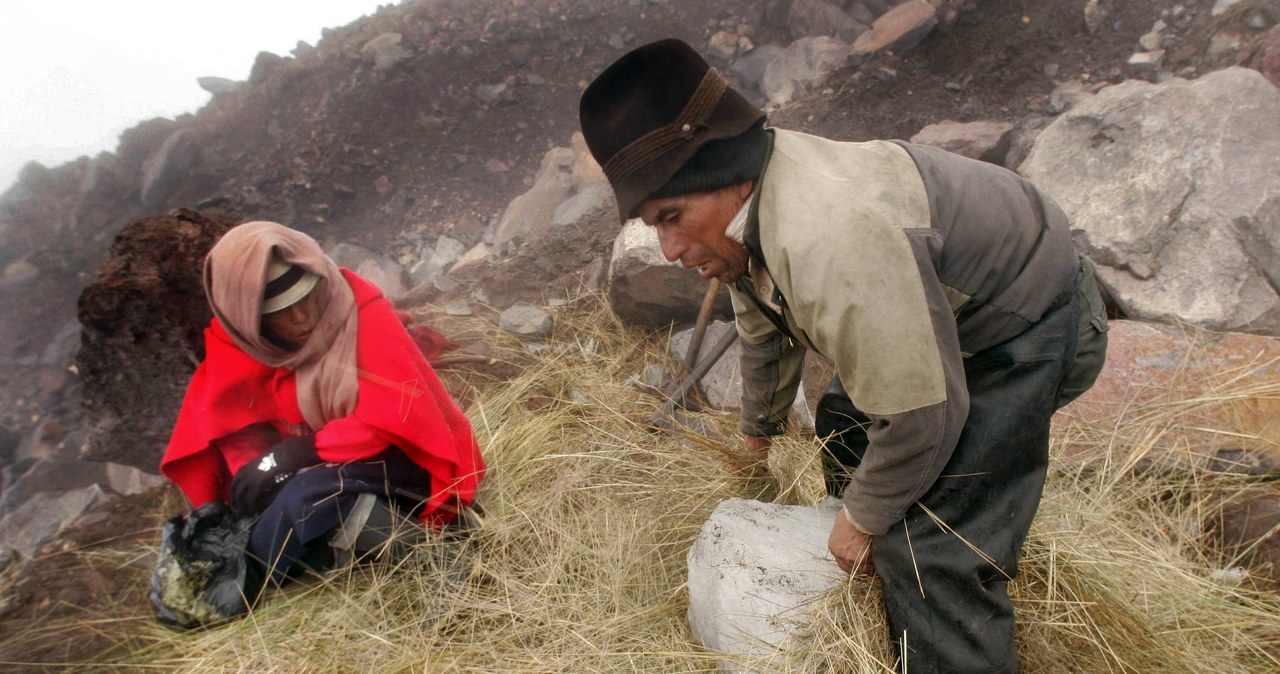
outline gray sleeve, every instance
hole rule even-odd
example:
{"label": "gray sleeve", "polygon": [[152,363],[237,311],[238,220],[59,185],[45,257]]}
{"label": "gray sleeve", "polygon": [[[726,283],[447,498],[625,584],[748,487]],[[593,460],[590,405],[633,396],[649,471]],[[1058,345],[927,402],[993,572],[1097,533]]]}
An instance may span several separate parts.
{"label": "gray sleeve", "polygon": [[742,385],[740,432],[752,436],[768,436],[779,435],[785,431],[788,414],[796,395],[803,371],[804,347],[795,344],[775,328],[755,309],[750,300],[731,287],[730,292],[735,311],[737,328],[741,337],[739,344],[741,349],[740,366]]}
{"label": "gray sleeve", "polygon": [[746,435],[757,436],[779,435],[785,431],[788,413],[794,401],[802,374],[804,348],[790,345],[788,339],[780,333],[776,333],[757,345],[741,339],[741,362],[742,388],[740,431]]}
{"label": "gray sleeve", "polygon": [[935,483],[955,448],[967,414],[967,404],[956,404],[955,399],[903,413],[888,415],[869,415],[872,424],[868,427],[869,448],[843,496],[844,504],[851,518],[869,533],[876,535],[882,534],[904,517],[907,510]]}
{"label": "gray sleeve", "polygon": [[963,360],[949,302],[928,261],[927,247],[919,239],[913,247],[924,291],[929,319],[934,335],[933,354],[920,353],[917,357],[929,356],[940,361],[945,394],[942,401],[900,412],[877,414],[869,413],[868,449],[843,496],[850,517],[872,535],[882,534],[892,525],[903,518],[906,512],[937,480],[955,449],[968,416],[969,398]]}

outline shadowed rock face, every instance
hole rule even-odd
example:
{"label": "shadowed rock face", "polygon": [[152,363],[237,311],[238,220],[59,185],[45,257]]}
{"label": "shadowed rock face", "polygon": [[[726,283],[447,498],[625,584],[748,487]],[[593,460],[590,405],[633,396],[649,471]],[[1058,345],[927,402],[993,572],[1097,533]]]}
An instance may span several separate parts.
{"label": "shadowed rock face", "polygon": [[122,230],[112,244],[110,258],[99,267],[96,278],[79,297],[79,319],[83,328],[76,364],[83,384],[83,403],[91,430],[83,458],[125,464],[155,473],[191,375],[203,355],[203,330],[212,318],[200,283],[203,260],[210,248],[234,223],[210,218],[191,210],[179,210],[165,216],[138,221]]}

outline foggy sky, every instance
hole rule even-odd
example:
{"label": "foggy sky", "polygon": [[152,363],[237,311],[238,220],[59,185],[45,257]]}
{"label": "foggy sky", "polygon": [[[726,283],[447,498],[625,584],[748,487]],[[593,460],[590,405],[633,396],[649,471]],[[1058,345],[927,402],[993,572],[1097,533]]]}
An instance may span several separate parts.
{"label": "foggy sky", "polygon": [[300,39],[315,46],[322,28],[342,26],[376,11],[379,4],[398,4],[373,0],[219,0],[211,3],[188,0],[55,0],[51,2],[16,0],[6,5],[0,23],[0,193],[10,187],[24,163],[35,160],[52,167],[80,156],[115,150],[120,132],[144,120],[159,116],[170,117],[199,109],[211,96],[196,84],[197,77],[213,76],[245,80],[259,51],[288,55]]}

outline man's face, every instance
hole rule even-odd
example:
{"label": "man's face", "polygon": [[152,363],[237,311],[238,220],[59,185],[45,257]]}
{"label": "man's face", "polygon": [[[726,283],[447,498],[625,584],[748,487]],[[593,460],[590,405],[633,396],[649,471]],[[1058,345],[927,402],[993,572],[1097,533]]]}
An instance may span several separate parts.
{"label": "man's face", "polygon": [[300,346],[305,345],[319,321],[322,311],[321,303],[322,293],[318,291],[325,285],[322,278],[304,298],[286,308],[261,316],[262,326],[278,337],[290,343]]}
{"label": "man's face", "polygon": [[671,262],[679,261],[686,268],[698,268],[700,276],[706,279],[717,278],[725,283],[732,283],[746,273],[749,255],[741,244],[727,237],[725,233],[727,226],[750,194],[753,184],[745,182],[715,190],[649,200],[640,205],[639,214],[645,223],[656,228],[664,256]]}

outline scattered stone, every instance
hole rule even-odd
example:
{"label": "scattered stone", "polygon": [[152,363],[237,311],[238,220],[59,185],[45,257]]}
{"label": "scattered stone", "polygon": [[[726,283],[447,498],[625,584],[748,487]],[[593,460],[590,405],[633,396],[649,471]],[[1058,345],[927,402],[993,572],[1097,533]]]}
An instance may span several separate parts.
{"label": "scattered stone", "polygon": [[807,93],[830,72],[844,63],[849,53],[848,44],[834,38],[824,36],[803,38],[792,43],[767,65],[762,81],[762,91],[771,105],[778,106]]}
{"label": "scattered stone", "polygon": [[385,175],[381,175],[373,182],[376,192],[381,196],[387,196],[395,189],[389,178]]}
{"label": "scattered stone", "polygon": [[[831,498],[819,508],[775,505],[735,498],[721,502],[701,529],[687,556],[689,608],[688,617],[692,635],[708,649],[752,661],[752,671],[783,671],[786,661],[772,661],[769,656],[786,647],[794,636],[802,632],[808,620],[806,607],[814,600],[847,579],[827,549],[827,541],[840,504]],[[720,661],[722,672],[744,672],[735,661]]]}
{"label": "scattered stone", "polygon": [[1096,33],[1099,29],[1105,25],[1111,14],[1111,10],[1109,6],[1100,4],[1097,0],[1089,0],[1084,4],[1083,14],[1087,30],[1091,35]]}
{"label": "scattered stone", "polygon": [[451,293],[457,290],[460,284],[455,280],[448,276],[442,275],[434,278],[432,281],[433,286],[439,291],[443,293]]}
{"label": "scattered stone", "polygon": [[215,96],[234,93],[244,88],[245,82],[241,81],[237,81],[220,77],[207,76],[197,78],[197,85]]}
{"label": "scattered stone", "polygon": [[909,50],[924,40],[937,24],[937,9],[925,0],[910,0],[897,5],[876,20],[869,31],[862,34],[853,44],[851,53],[855,56],[861,56],[883,51],[899,52]]}
{"label": "scattered stone", "polygon": [[985,121],[963,123],[949,120],[927,126],[911,138],[911,142],[936,147],[967,157],[1001,165],[1008,150],[1013,124],[1007,122]]}
{"label": "scattered stone", "polygon": [[518,302],[500,314],[499,321],[499,326],[504,330],[525,339],[550,337],[553,330],[553,319],[551,315],[537,306],[523,302]]}
{"label": "scattered stone", "polygon": [[474,91],[476,98],[486,105],[492,106],[497,104],[508,97],[508,85],[504,82],[495,84],[489,85],[479,85],[475,87]]}
{"label": "scattered stone", "polygon": [[406,270],[398,263],[389,257],[381,255],[355,244],[340,243],[326,253],[341,267],[346,267],[379,287],[387,298],[393,299],[402,295],[409,289],[410,282]]}
{"label": "scattered stone", "polygon": [[658,364],[651,364],[645,368],[644,373],[631,375],[627,380],[628,385],[654,395],[662,396],[671,381],[671,375],[665,366]]}
{"label": "scattered stone", "polygon": [[1162,42],[1162,35],[1158,32],[1153,31],[1142,35],[1139,39],[1139,45],[1142,50],[1147,52],[1154,51],[1161,48]]}
{"label": "scattered stone", "polygon": [[1162,66],[1165,54],[1165,50],[1159,49],[1154,51],[1134,53],[1127,61],[1127,65],[1139,70],[1157,70]]}
{"label": "scattered stone", "polygon": [[1079,102],[1093,95],[1089,88],[1079,80],[1072,80],[1056,86],[1049,96],[1047,108],[1051,114],[1060,114],[1068,110]]}
{"label": "scattered stone", "polygon": [[402,38],[401,33],[384,33],[366,43],[360,50],[365,61],[372,64],[375,70],[387,70],[411,57],[411,53],[401,46]]}
{"label": "scattered stone", "polygon": [[443,308],[446,314],[450,316],[470,316],[474,313],[469,303],[465,300],[455,300],[446,303]]}
{"label": "scattered stone", "polygon": [[1229,11],[1234,7],[1245,0],[1216,0],[1211,12],[1211,16],[1216,17],[1221,16]]}
{"label": "scattered stone", "polygon": [[734,32],[726,30],[722,30],[711,36],[708,45],[708,52],[710,56],[716,58],[726,61],[732,60],[738,54],[738,37]]}
{"label": "scattered stone", "polygon": [[0,284],[7,288],[12,288],[23,285],[39,276],[40,272],[39,268],[26,257],[24,257],[7,264],[4,269],[2,278],[0,278]]}
{"label": "scattered stone", "polygon": [[1274,21],[1263,9],[1255,7],[1249,10],[1246,14],[1244,22],[1247,27],[1256,31],[1266,30]]}
{"label": "scattered stone", "polygon": [[499,248],[518,237],[528,240],[538,238],[548,227],[555,209],[570,196],[573,188],[573,171],[575,155],[571,148],[556,147],[550,150],[544,156],[532,187],[528,191],[512,200],[504,212],[495,231],[494,242]]}
{"label": "scattered stone", "polygon": [[1239,51],[1243,47],[1244,41],[1244,36],[1236,30],[1230,29],[1225,29],[1215,33],[1210,37],[1209,44],[1206,50],[1206,54],[1210,56],[1215,56],[1226,53]]}
{"label": "scattered stone", "polygon": [[760,90],[765,72],[770,62],[783,52],[783,48],[776,45],[764,45],[754,49],[748,54],[740,56],[731,67],[731,71],[739,76],[743,82],[750,86]]}

